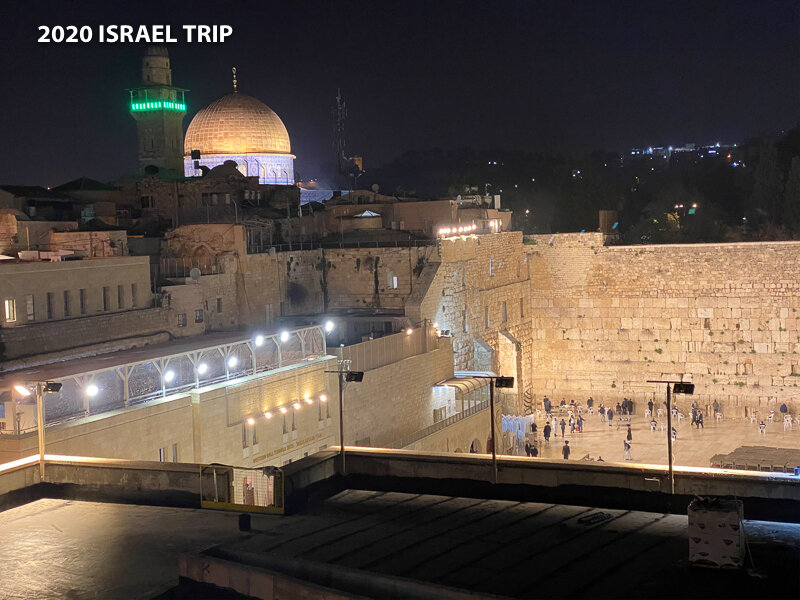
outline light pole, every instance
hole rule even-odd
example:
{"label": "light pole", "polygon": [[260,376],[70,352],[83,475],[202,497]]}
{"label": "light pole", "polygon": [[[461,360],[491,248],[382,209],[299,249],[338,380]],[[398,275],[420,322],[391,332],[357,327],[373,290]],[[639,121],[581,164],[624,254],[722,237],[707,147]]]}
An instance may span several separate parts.
{"label": "light pole", "polygon": [[671,409],[671,385],[674,386],[672,392],[692,395],[694,390],[694,384],[678,381],[656,380],[648,380],[647,383],[662,383],[667,385],[666,392],[666,396],[667,400],[666,404],[668,425],[667,423],[668,453],[668,467],[670,483],[670,491],[671,495],[675,495],[675,490],[673,462],[672,426]]}
{"label": "light pole", "polygon": [[[44,482],[45,474],[45,453],[44,430],[45,426],[44,421],[44,413],[43,398],[45,393],[58,393],[62,387],[62,383],[47,381],[49,382],[35,382],[35,386],[37,417],[38,450],[39,454],[39,463],[40,481]],[[14,388],[21,396],[26,397],[31,395],[30,383],[25,385],[15,385]]]}
{"label": "light pole", "polygon": [[496,431],[494,403],[494,388],[512,388],[514,385],[514,377],[507,377],[491,375],[472,375],[472,377],[490,380],[490,435],[492,450],[492,483],[497,483],[497,474],[498,470],[497,465],[496,440]]}
{"label": "light pole", "polygon": [[362,382],[364,374],[363,371],[350,371],[350,367],[351,361],[340,358],[338,361],[338,369],[335,371],[325,371],[325,373],[337,373],[339,398],[339,422],[340,444],[341,470],[342,475],[346,475],[344,432],[343,427],[344,420],[343,417],[343,410],[344,390],[346,382]]}

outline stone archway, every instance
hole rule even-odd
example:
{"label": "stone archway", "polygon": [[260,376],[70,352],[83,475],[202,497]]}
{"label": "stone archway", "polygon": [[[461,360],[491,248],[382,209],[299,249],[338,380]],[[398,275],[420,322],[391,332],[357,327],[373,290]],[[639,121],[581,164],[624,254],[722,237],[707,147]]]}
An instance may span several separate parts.
{"label": "stone archway", "polygon": [[471,453],[482,453],[482,449],[480,440],[476,438],[472,441],[469,451]]}

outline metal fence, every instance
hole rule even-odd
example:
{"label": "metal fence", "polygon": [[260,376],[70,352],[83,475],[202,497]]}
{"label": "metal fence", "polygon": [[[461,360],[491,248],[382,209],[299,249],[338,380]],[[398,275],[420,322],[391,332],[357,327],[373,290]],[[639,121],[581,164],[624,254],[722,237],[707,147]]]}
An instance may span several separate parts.
{"label": "metal fence", "polygon": [[403,359],[422,354],[438,347],[438,339],[433,329],[429,324],[421,328],[412,329],[410,335],[406,332],[397,333],[346,347],[341,350],[342,358],[351,361],[350,369],[357,371],[367,371],[391,364]]}
{"label": "metal fence", "polygon": [[234,467],[222,465],[206,465],[201,468],[201,507],[206,508],[280,514],[284,512],[284,481],[282,469],[275,467],[266,467],[257,469]]}
{"label": "metal fence", "polygon": [[466,418],[474,415],[488,409],[490,404],[490,400],[486,399],[461,412],[457,413],[437,422],[432,425],[406,437],[393,442],[392,447],[396,449],[401,449],[407,447],[415,442],[454,424]]}
{"label": "metal fence", "polygon": [[201,275],[208,275],[222,273],[223,271],[221,266],[215,257],[178,257],[176,258],[162,258],[160,262],[160,275],[163,277],[189,277],[192,269],[194,268],[198,269]]}
{"label": "metal fence", "polygon": [[255,235],[253,238],[248,237],[247,250],[248,254],[324,249],[394,248],[424,247],[436,245],[438,240],[407,240],[385,241],[338,242],[302,241],[280,244],[272,244]]}

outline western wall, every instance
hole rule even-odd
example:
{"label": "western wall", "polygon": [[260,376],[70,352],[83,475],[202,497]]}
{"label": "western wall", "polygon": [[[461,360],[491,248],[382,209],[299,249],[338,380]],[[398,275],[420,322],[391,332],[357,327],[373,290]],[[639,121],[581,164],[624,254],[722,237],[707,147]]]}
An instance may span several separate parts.
{"label": "western wall", "polygon": [[702,407],[718,400],[725,415],[743,417],[755,410],[762,416],[785,402],[795,413],[800,403],[800,242],[779,242],[640,246],[603,246],[602,234],[535,235],[526,248],[530,270],[532,389],[536,400],[547,394],[554,400],[592,397],[613,404],[625,396],[642,402],[655,397],[663,400],[664,387],[646,383],[647,379],[684,379],[696,383],[695,398]]}

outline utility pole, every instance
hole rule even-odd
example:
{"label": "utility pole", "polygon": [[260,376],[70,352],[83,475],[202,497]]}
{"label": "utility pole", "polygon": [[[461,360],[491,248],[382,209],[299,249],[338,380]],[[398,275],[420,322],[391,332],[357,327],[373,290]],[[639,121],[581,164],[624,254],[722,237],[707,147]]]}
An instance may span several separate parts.
{"label": "utility pole", "polygon": [[[673,457],[671,403],[671,393],[680,393],[690,395],[694,393],[694,384],[680,381],[654,380],[648,380],[647,383],[662,383],[667,385],[666,392],[667,425],[668,451],[668,468],[670,484],[670,494],[674,496],[675,492],[675,487],[673,461]],[[674,385],[674,389],[670,388]]]}
{"label": "utility pole", "polygon": [[338,381],[339,401],[339,422],[340,444],[340,456],[341,474],[346,476],[346,464],[344,436],[344,420],[343,416],[344,394],[345,384],[348,382],[362,382],[364,374],[363,371],[351,371],[350,366],[352,361],[348,359],[343,359],[342,354],[338,360],[338,369],[335,371],[325,371],[325,373],[333,373],[337,374]]}

